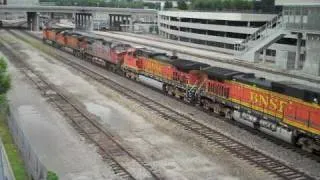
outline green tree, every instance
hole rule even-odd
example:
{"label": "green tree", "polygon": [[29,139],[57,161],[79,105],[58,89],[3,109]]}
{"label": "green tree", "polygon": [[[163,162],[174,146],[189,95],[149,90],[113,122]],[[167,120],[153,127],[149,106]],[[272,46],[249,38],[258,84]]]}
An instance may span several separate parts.
{"label": "green tree", "polygon": [[180,0],[177,2],[178,8],[178,9],[183,10],[187,10],[188,8],[188,6],[184,0]]}
{"label": "green tree", "polygon": [[230,9],[231,7],[231,2],[232,4],[231,0],[226,0],[224,1],[223,1],[222,5],[222,9]]}
{"label": "green tree", "polygon": [[164,9],[169,9],[173,7],[172,2],[167,0],[165,2]]}
{"label": "green tree", "polygon": [[7,71],[7,64],[4,58],[0,58],[0,103],[3,103],[6,99],[5,100],[6,96],[5,95],[10,88],[11,87],[10,82],[10,77]]}
{"label": "green tree", "polygon": [[243,10],[252,9],[253,7],[253,3],[252,1],[244,0],[193,0],[191,4],[192,9],[201,10]]}
{"label": "green tree", "polygon": [[262,12],[270,13],[275,11],[275,0],[261,0],[260,3],[261,3],[260,7],[261,7]]}

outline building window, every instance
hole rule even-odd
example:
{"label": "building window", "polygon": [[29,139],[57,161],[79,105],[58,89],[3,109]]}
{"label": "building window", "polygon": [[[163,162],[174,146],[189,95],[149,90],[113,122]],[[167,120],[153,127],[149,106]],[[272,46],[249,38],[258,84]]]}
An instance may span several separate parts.
{"label": "building window", "polygon": [[178,18],[176,17],[170,17],[170,20],[173,21],[178,21]]}
{"label": "building window", "polygon": [[232,26],[241,26],[245,27],[249,24],[248,23],[247,21],[227,21],[227,25]]}
{"label": "building window", "polygon": [[269,56],[274,56],[275,58],[276,54],[276,50],[267,49],[266,51],[266,55]]}
{"label": "building window", "polygon": [[190,32],[190,29],[188,29],[190,28],[180,27],[180,31],[186,32]]}
{"label": "building window", "polygon": [[191,41],[190,40],[189,38],[181,37],[180,36],[180,41],[187,42]]}
{"label": "building window", "polygon": [[205,44],[205,41],[204,40],[192,39],[191,38],[191,42],[197,44]]}
{"label": "building window", "polygon": [[181,22],[191,22],[191,19],[189,18],[181,18]]}
{"label": "building window", "polygon": [[266,24],[266,22],[250,22],[250,27],[257,28],[262,26]]}
{"label": "building window", "polygon": [[221,25],[226,25],[226,21],[224,20],[208,20],[208,24]]}

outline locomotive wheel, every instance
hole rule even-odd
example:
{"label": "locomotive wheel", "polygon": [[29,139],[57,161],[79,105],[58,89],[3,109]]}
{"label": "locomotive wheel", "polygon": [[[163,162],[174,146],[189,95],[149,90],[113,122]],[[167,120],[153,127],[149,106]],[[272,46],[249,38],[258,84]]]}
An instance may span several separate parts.
{"label": "locomotive wheel", "polygon": [[173,96],[175,96],[174,89],[170,86],[168,86],[168,95]]}
{"label": "locomotive wheel", "polygon": [[225,118],[231,120],[233,119],[232,112],[232,110],[228,108],[226,110],[225,108],[224,114]]}
{"label": "locomotive wheel", "polygon": [[163,92],[167,94],[167,85],[165,84],[163,84],[162,89]]}
{"label": "locomotive wheel", "polygon": [[203,109],[207,111],[211,110],[210,109],[209,105],[209,103],[210,105],[209,100],[205,99],[202,101],[203,107]]}
{"label": "locomotive wheel", "polygon": [[311,153],[313,152],[313,147],[312,149],[314,141],[311,139],[306,137],[302,137],[298,139],[297,144],[300,145],[301,145],[301,147],[303,150],[308,152]]}
{"label": "locomotive wheel", "polygon": [[213,108],[213,112],[216,114],[219,114],[220,115],[222,111],[221,110],[221,105],[216,103],[215,103]]}

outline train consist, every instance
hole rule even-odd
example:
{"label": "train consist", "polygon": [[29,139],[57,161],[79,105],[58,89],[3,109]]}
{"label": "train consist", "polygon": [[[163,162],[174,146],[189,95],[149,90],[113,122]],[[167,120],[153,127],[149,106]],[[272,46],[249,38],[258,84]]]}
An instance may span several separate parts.
{"label": "train consist", "polygon": [[286,141],[300,146],[304,149],[310,151],[320,151],[320,89],[309,87],[292,82],[276,82],[257,77],[251,73],[246,73],[219,67],[213,67],[207,64],[181,59],[175,56],[168,56],[167,54],[155,52],[145,48],[135,48],[127,44],[95,38],[85,35],[73,32],[54,29],[45,29],[43,32],[43,41],[59,48],[64,48],[72,50],[74,55],[104,67],[110,70],[119,72],[129,78],[139,80],[139,76],[144,76],[158,81],[162,83],[164,92],[174,97],[179,98],[189,103],[196,104],[208,110],[224,116],[229,119],[233,119],[251,127]]}

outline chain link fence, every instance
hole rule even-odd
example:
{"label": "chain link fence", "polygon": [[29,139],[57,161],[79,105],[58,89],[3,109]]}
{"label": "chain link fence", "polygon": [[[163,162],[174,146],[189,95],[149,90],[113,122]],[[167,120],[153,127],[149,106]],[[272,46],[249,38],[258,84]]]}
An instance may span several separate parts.
{"label": "chain link fence", "polygon": [[15,180],[15,176],[14,175],[8,159],[6,151],[4,147],[4,145],[1,139],[0,140],[0,179],[7,180]]}
{"label": "chain link fence", "polygon": [[25,135],[23,131],[20,127],[19,124],[12,115],[11,116],[9,112],[8,119],[8,125],[12,135],[15,143],[20,151],[20,155],[21,154],[25,164],[25,167],[29,176],[32,180],[46,180],[47,172],[47,170],[43,163],[41,162],[39,158],[35,152],[32,148],[27,137]]}

